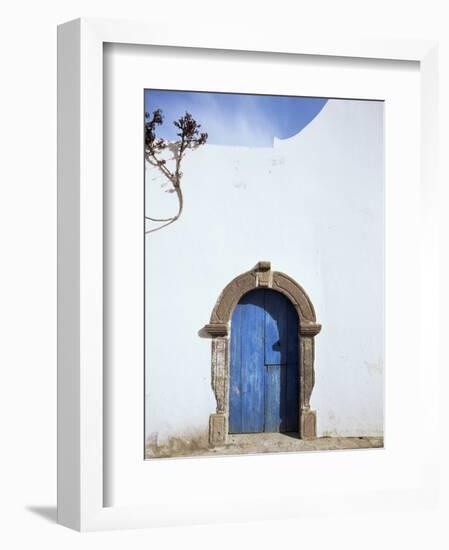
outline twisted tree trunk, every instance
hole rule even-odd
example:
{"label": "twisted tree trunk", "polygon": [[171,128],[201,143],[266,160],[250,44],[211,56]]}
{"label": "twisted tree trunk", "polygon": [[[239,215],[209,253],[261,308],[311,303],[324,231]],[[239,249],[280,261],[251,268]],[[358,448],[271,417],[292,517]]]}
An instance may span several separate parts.
{"label": "twisted tree trunk", "polygon": [[177,195],[178,201],[178,211],[176,215],[170,218],[154,218],[147,216],[145,216],[146,219],[157,222],[167,222],[156,228],[149,230],[145,231],[146,234],[154,232],[159,230],[170,225],[180,218],[183,210],[183,195],[180,186],[174,184],[174,189]]}

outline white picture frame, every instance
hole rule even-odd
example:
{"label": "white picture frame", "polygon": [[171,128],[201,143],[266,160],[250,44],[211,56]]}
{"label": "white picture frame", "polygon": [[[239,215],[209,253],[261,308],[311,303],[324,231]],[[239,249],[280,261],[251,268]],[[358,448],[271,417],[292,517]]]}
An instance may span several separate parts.
{"label": "white picture frame", "polygon": [[[242,501],[240,506],[216,497],[210,487],[210,498],[199,502],[180,499],[180,504],[148,505],[105,506],[108,492],[103,446],[105,419],[104,357],[103,218],[103,44],[154,45],[173,48],[196,48],[281,54],[406,61],[419,63],[421,90],[421,216],[416,227],[426,248],[421,260],[421,281],[419,296],[422,320],[438,317],[437,272],[438,268],[436,170],[437,131],[436,82],[438,67],[436,42],[416,40],[317,40],[258,36],[256,31],[245,35],[238,33],[230,38],[227,29],[209,28],[194,42],[180,24],[164,30],[142,22],[81,19],[59,26],[58,31],[58,518],[59,523],[78,530],[91,530],[141,527],[278,517],[270,505],[270,496],[257,507],[250,501]],[[390,494],[365,492],[345,495],[341,491],[326,497],[327,505],[347,509],[361,508],[373,512],[380,507],[417,507],[435,502],[439,480],[433,475],[423,475],[418,484],[396,489]],[[427,388],[436,393],[438,386],[438,328],[420,325],[421,336],[426,347]],[[274,504],[289,516],[314,515],[323,509],[319,492],[300,501],[293,495]],[[435,451],[420,459],[424,473],[438,459]],[[191,475],[200,475],[206,464],[191,460]],[[241,463],[233,462],[236,469]],[[423,297],[426,288],[431,290]]]}

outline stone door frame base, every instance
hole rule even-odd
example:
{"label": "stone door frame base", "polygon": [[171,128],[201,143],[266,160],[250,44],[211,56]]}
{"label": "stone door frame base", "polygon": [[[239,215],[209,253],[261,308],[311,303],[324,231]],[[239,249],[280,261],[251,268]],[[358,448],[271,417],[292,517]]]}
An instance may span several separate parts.
{"label": "stone door frame base", "polygon": [[316,437],[316,412],[310,409],[310,397],[315,383],[314,362],[314,339],[321,329],[321,325],[317,323],[313,304],[303,288],[293,279],[284,273],[271,270],[271,262],[261,260],[253,269],[236,277],[225,287],[212,311],[210,322],[203,328],[212,337],[212,386],[217,402],[216,412],[209,416],[209,441],[212,446],[225,445],[228,437],[229,401],[229,352],[231,321],[233,310],[243,295],[257,288],[269,288],[282,293],[290,300],[297,312],[299,321],[298,345],[299,387],[299,438],[304,439],[312,439]]}

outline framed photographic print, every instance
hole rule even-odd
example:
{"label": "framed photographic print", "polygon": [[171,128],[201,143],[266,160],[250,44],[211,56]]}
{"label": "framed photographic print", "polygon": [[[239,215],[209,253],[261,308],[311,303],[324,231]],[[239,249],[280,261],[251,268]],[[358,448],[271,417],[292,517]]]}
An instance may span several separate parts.
{"label": "framed photographic print", "polygon": [[422,473],[439,460],[432,447],[408,450],[416,433],[432,439],[436,430],[434,401],[422,397],[437,392],[437,331],[423,320],[437,316],[435,194],[436,111],[434,97],[437,66],[434,43],[389,41],[315,44],[306,40],[291,43],[244,36],[228,39],[217,31],[195,44],[180,32],[156,30],[147,24],[80,19],[59,28],[59,309],[58,510],[60,523],[82,530],[211,522],[325,514],[332,510],[413,509],[436,502],[437,480]]}

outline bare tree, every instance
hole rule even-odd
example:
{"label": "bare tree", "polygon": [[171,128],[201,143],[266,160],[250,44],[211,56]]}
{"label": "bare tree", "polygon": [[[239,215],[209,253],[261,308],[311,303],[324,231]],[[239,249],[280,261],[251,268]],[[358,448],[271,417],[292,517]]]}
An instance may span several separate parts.
{"label": "bare tree", "polygon": [[[157,109],[151,114],[145,112],[145,157],[148,162],[159,169],[171,185],[171,188],[167,192],[176,193],[178,200],[178,209],[177,214],[169,218],[154,218],[149,216],[145,216],[146,219],[156,222],[164,222],[159,227],[146,231],[146,233],[154,232],[175,222],[181,216],[183,209],[183,195],[181,185],[182,172],[181,171],[181,164],[184,158],[186,151],[195,149],[206,143],[208,137],[207,133],[198,131],[201,127],[190,113],[186,112],[184,116],[173,122],[178,130],[177,134],[179,140],[172,142],[156,137],[156,128],[162,124],[164,120],[161,109]],[[168,160],[173,160],[173,166],[171,170],[167,165],[167,160],[162,157],[167,148],[174,156]]]}

